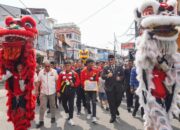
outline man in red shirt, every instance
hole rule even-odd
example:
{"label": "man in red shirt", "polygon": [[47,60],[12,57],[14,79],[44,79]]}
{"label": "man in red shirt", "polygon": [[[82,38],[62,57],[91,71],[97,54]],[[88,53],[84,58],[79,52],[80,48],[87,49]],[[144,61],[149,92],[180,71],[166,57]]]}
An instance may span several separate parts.
{"label": "man in red shirt", "polygon": [[[98,71],[99,70],[95,69],[94,65],[94,61],[91,59],[87,59],[86,64],[87,68],[86,66],[81,72],[81,83],[84,88],[85,88],[85,87],[85,82],[89,81],[88,82],[94,81],[98,82]],[[86,103],[86,106],[88,113],[87,119],[90,119],[91,117],[90,101],[92,101],[92,112],[93,110],[92,117],[92,122],[95,123],[96,123],[97,119],[96,118],[96,105],[97,91],[92,90],[88,91],[85,89],[86,101],[87,105]]]}
{"label": "man in red shirt", "polygon": [[64,109],[66,113],[67,114],[69,115],[68,122],[71,126],[75,125],[72,119],[73,118],[74,106],[75,90],[78,86],[79,86],[80,82],[78,74],[74,71],[72,69],[71,62],[69,61],[65,61],[64,66],[65,67],[63,71],[59,74],[59,76],[57,84],[57,96],[59,97],[61,94],[62,98],[62,104]]}

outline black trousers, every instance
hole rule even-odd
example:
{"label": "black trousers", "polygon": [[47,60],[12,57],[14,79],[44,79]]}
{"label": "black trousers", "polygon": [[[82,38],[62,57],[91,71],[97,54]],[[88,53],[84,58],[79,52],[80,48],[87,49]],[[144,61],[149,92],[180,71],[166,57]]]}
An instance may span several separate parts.
{"label": "black trousers", "polygon": [[122,99],[123,92],[121,90],[117,90],[115,86],[111,86],[114,88],[110,91],[106,90],[107,97],[109,105],[111,116],[112,118],[116,118],[117,111],[119,106],[120,106]]}
{"label": "black trousers", "polygon": [[12,100],[12,108],[13,110],[20,107],[22,108],[26,108],[26,101],[25,97],[24,99],[25,95],[21,95],[23,96],[19,96],[19,99],[16,99],[16,97],[13,97]]}
{"label": "black trousers", "polygon": [[131,93],[130,88],[129,86],[126,91],[127,104],[127,108],[130,109],[133,105],[133,93]]}
{"label": "black trousers", "polygon": [[70,90],[69,88],[67,93],[63,93],[61,96],[62,100],[62,104],[64,109],[66,113],[69,113],[69,119],[72,119],[73,118],[74,106],[75,91],[75,88],[71,88]]}
{"label": "black trousers", "polygon": [[[135,115],[138,110],[140,105],[139,102],[139,96],[135,94],[134,99],[135,97],[135,104],[133,112]],[[145,115],[144,114],[144,110],[142,106],[141,108],[141,116]]]}
{"label": "black trousers", "polygon": [[81,103],[83,103],[83,106],[86,107],[86,102],[85,93],[84,89],[80,86],[76,89],[77,98],[76,103],[78,111],[79,113],[81,110]]}
{"label": "black trousers", "polygon": [[91,107],[90,102],[92,102],[92,113],[93,111],[92,116],[95,117],[96,117],[96,103],[97,93],[94,91],[87,91],[89,92],[85,92],[86,100],[86,107],[89,115],[90,113],[91,115]]}

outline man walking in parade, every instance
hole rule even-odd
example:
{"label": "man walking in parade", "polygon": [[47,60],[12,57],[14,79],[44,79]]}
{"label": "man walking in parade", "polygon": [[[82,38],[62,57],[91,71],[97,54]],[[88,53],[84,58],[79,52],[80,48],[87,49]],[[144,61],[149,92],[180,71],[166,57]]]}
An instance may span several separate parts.
{"label": "man walking in parade", "polygon": [[130,89],[130,78],[131,70],[133,66],[133,60],[129,59],[128,62],[128,63],[124,71],[124,75],[125,75],[124,79],[124,83],[126,95],[127,108],[128,112],[131,112],[131,108],[133,107],[133,94]]}
{"label": "man walking in parade", "polygon": [[86,64],[87,67],[82,70],[81,75],[81,83],[85,90],[86,102],[86,107],[88,112],[87,119],[90,119],[91,117],[91,107],[90,102],[92,102],[92,122],[95,123],[97,122],[96,115],[96,101],[97,95],[97,91],[96,87],[97,89],[98,75],[98,70],[94,68],[94,61],[91,59],[87,59]]}
{"label": "man walking in parade", "polygon": [[66,114],[70,117],[66,118],[68,119],[68,123],[73,126],[75,125],[74,121],[71,119],[73,119],[74,105],[75,91],[78,86],[79,86],[80,80],[79,82],[79,77],[77,73],[70,68],[72,68],[71,63],[70,61],[65,61],[64,65],[64,69],[59,75],[58,81],[57,84],[57,94],[58,98],[61,94],[62,99],[62,104]]}
{"label": "man walking in parade", "polygon": [[111,116],[110,123],[112,123],[116,121],[116,116],[120,116],[119,115],[118,107],[120,106],[122,98],[123,90],[123,86],[124,73],[122,67],[115,65],[115,59],[114,55],[110,54],[108,57],[109,64],[104,69],[102,75],[102,77],[105,81],[105,89],[107,96],[108,101],[110,109]]}
{"label": "man walking in parade", "polygon": [[[76,106],[77,104],[77,111],[78,109],[77,114],[80,115],[81,113],[81,104],[82,102],[85,109],[86,107],[85,93],[83,88],[81,84],[80,84],[77,89],[76,91],[77,97]],[[79,77],[80,77],[81,72],[83,69],[83,64],[81,60],[80,60],[78,61],[77,62],[77,67],[75,71],[78,73]]]}
{"label": "man walking in parade", "polygon": [[45,68],[40,71],[38,76],[38,80],[40,85],[39,85],[41,89],[40,92],[40,111],[39,124],[37,124],[36,128],[40,128],[40,127],[44,126],[44,116],[47,105],[47,101],[49,100],[51,116],[51,123],[55,123],[55,113],[56,107],[55,103],[56,87],[56,83],[58,78],[58,74],[57,74],[56,70],[52,69],[49,61],[45,61]]}

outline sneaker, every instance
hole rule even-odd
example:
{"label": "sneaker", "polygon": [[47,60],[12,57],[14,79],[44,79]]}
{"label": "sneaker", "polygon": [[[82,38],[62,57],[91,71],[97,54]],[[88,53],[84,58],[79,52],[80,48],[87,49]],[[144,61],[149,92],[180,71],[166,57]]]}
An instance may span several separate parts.
{"label": "sneaker", "polygon": [[91,119],[91,114],[88,114],[87,117],[87,119]]}
{"label": "sneaker", "polygon": [[98,122],[97,121],[96,117],[92,117],[92,122],[94,123]]}
{"label": "sneaker", "polygon": [[133,111],[132,116],[135,117],[136,116],[136,112]]}
{"label": "sneaker", "polygon": [[69,119],[68,123],[72,126],[76,125],[75,124],[73,120],[71,119]]}
{"label": "sneaker", "polygon": [[44,122],[42,121],[40,121],[36,126],[36,128],[40,128],[44,126]]}
{"label": "sneaker", "polygon": [[55,123],[56,122],[55,118],[51,118],[51,123]]}
{"label": "sneaker", "polygon": [[127,109],[129,113],[131,112],[131,108],[129,108]]}
{"label": "sneaker", "polygon": [[111,118],[109,122],[112,123],[114,123],[116,120],[115,116],[114,118]]}

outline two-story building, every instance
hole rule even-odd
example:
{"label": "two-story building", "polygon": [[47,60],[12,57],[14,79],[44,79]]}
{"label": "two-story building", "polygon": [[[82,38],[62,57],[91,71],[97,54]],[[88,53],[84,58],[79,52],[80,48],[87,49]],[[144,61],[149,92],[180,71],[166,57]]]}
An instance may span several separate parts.
{"label": "two-story building", "polygon": [[66,43],[71,47],[67,49],[66,57],[67,59],[71,59],[75,60],[79,58],[78,56],[79,50],[81,47],[81,33],[79,27],[73,23],[65,23],[61,24],[55,24],[54,29],[56,35],[60,37],[64,37],[64,38],[66,42]]}

